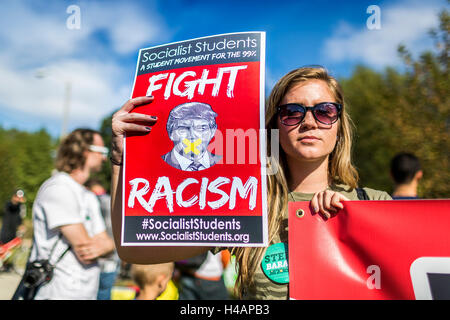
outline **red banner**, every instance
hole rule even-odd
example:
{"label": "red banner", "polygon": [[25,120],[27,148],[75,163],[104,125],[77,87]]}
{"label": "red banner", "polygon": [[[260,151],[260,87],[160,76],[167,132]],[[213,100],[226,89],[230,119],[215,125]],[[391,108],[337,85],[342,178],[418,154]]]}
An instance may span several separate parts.
{"label": "red banner", "polygon": [[289,257],[290,295],[291,299],[450,299],[450,200],[399,200],[395,201],[346,201],[343,210],[329,220],[325,220],[318,214],[311,214],[308,202],[289,203]]}

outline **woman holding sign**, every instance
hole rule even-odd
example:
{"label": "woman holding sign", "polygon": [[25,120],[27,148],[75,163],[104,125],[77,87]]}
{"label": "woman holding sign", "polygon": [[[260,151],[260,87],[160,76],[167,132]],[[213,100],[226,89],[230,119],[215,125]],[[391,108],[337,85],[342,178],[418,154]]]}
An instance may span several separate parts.
{"label": "woman holding sign", "polygon": [[[347,112],[341,88],[335,79],[329,75],[324,68],[306,68],[293,70],[278,81],[270,95],[266,111],[266,126],[268,130],[279,129],[279,140],[281,147],[279,159],[272,157],[271,166],[274,174],[268,176],[268,214],[269,248],[238,247],[231,250],[236,256],[239,267],[237,285],[240,296],[247,299],[288,299],[288,274],[274,276],[268,270],[288,264],[285,244],[288,240],[288,201],[311,201],[312,210],[328,218],[344,206],[343,200],[359,200],[357,189],[358,174],[351,161],[351,146],[352,140],[351,121]],[[129,112],[138,106],[151,103],[153,97],[139,97],[128,101],[113,117],[112,123],[113,141],[113,151],[111,159],[113,164],[112,179],[113,223],[116,243],[120,257],[128,262],[146,264],[180,260],[202,253],[211,248],[200,247],[120,247],[120,239],[122,198],[121,191],[121,167],[123,150],[123,137],[125,133],[148,134],[157,120],[152,116]],[[385,192],[364,188],[365,199],[374,200],[390,200],[390,196]]]}

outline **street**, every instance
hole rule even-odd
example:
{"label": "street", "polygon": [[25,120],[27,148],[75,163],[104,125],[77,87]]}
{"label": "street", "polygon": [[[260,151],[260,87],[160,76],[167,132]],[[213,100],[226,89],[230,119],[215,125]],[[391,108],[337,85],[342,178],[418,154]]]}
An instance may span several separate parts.
{"label": "street", "polygon": [[21,276],[12,271],[10,272],[0,272],[0,300],[10,300],[16,289],[19,282],[20,282]]}

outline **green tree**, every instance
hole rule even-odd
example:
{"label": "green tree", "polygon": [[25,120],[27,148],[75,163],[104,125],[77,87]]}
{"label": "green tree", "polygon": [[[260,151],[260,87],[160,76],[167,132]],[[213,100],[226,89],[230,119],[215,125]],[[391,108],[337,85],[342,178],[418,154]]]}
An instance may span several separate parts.
{"label": "green tree", "polygon": [[6,201],[10,199],[14,190],[17,186],[15,180],[15,175],[14,173],[15,169],[14,164],[14,159],[13,155],[11,151],[11,141],[9,140],[6,132],[0,128],[0,155],[1,153],[0,162],[0,178],[2,182],[0,184],[0,211],[3,211],[3,206]]}
{"label": "green tree", "polygon": [[56,143],[46,131],[42,130],[33,133],[20,131],[14,129],[8,130],[0,129],[0,151],[2,155],[0,169],[0,178],[2,182],[0,185],[0,200],[4,203],[10,198],[15,189],[21,188],[25,191],[28,202],[28,207],[30,209],[40,186],[51,174],[53,166],[53,156]]}
{"label": "green tree", "polygon": [[436,44],[436,51],[425,51],[415,60],[405,46],[400,45],[398,49],[406,68],[405,72],[401,73],[390,67],[380,73],[359,65],[349,79],[343,79],[342,83],[351,115],[357,129],[356,141],[354,150],[355,160],[361,176],[361,185],[392,191],[392,184],[389,173],[389,161],[397,152],[406,151],[414,153],[420,158],[424,173],[419,189],[419,196],[427,198],[449,198],[450,188],[448,184],[450,173],[449,167],[450,151],[449,51],[450,44],[449,37],[450,20],[448,11],[444,10],[439,14],[440,24],[439,29],[430,32]]}

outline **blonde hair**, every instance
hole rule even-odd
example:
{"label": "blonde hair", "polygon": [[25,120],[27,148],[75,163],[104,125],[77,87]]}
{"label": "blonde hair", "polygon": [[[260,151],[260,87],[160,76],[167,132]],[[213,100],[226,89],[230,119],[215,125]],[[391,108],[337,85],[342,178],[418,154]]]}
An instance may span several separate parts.
{"label": "blonde hair", "polygon": [[69,173],[76,169],[82,168],[84,166],[86,159],[85,153],[93,143],[95,133],[100,135],[100,133],[94,130],[90,129],[77,129],[73,131],[62,140],[58,149],[55,166],[58,171]]}
{"label": "blonde hair", "polygon": [[145,265],[140,265],[136,264],[132,265],[131,272],[132,278],[135,283],[142,289],[147,285],[151,285],[155,283],[159,275],[163,275],[166,277],[171,277],[174,269],[174,263],[172,262],[170,263],[155,264]]}
{"label": "blonde hair", "polygon": [[[290,72],[280,79],[274,87],[269,97],[266,107],[266,127],[267,131],[278,128],[277,109],[287,92],[293,87],[299,83],[311,80],[322,80],[327,84],[336,101],[343,106],[338,124],[338,140],[334,149],[329,156],[328,175],[331,183],[343,183],[353,188],[357,188],[358,174],[351,160],[352,136],[352,122],[347,112],[342,90],[336,79],[329,75],[324,67],[303,67]],[[284,152],[281,148],[279,152],[279,159],[273,159],[269,163],[269,170],[277,173],[267,176],[268,198],[268,221],[269,243],[271,243],[279,232],[284,213],[287,209],[289,192],[287,180],[288,169]],[[248,248],[234,248],[232,253],[235,254],[239,269],[235,290],[242,298],[244,288],[252,283],[255,272],[261,261],[265,248]],[[270,145],[271,147],[270,134],[268,134],[267,147],[267,156],[271,155]]]}

